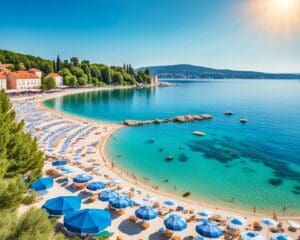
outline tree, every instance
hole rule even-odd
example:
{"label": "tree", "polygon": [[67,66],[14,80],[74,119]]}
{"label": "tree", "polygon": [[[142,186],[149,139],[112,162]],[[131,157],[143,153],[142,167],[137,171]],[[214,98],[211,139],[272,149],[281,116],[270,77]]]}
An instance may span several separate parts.
{"label": "tree", "polygon": [[61,69],[61,62],[60,57],[61,56],[57,55],[56,62],[56,70],[54,71],[59,72]]}
{"label": "tree", "polygon": [[34,208],[30,208],[27,212],[23,213],[19,218],[14,212],[4,211],[0,212],[1,219],[5,219],[5,221],[0,220],[1,226],[2,231],[0,231],[0,236],[2,240],[14,240],[18,239],[23,240],[38,240],[43,239],[52,240],[65,239],[61,234],[54,234],[53,229],[56,223],[55,221],[50,221],[46,212],[40,209]]}
{"label": "tree", "polygon": [[119,85],[123,85],[123,77],[121,73],[119,72],[115,72],[114,76],[113,77],[113,83]]}
{"label": "tree", "polygon": [[50,77],[42,79],[41,85],[41,89],[44,90],[50,90],[56,88],[56,83],[54,78]]}
{"label": "tree", "polygon": [[111,84],[112,82],[111,75],[109,67],[105,66],[101,71],[101,75],[103,80],[106,84]]}
{"label": "tree", "polygon": [[76,68],[79,64],[79,59],[76,57],[72,57],[70,60],[71,64],[73,64]]}
{"label": "tree", "polygon": [[146,75],[151,76],[150,69],[148,68],[146,68],[144,72]]}

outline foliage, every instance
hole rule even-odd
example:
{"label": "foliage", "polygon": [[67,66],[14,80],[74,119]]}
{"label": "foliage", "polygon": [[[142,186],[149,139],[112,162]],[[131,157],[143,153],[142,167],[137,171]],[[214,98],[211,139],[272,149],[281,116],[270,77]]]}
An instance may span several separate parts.
{"label": "foliage", "polygon": [[42,79],[41,85],[41,89],[44,91],[45,90],[50,90],[56,88],[56,83],[54,78],[50,77]]}
{"label": "foliage", "polygon": [[27,179],[29,184],[41,175],[41,170],[44,163],[44,155],[39,149],[36,138],[35,140],[28,134],[23,131],[23,121],[19,122],[19,123],[15,121],[15,113],[5,91],[1,89],[0,94],[0,187],[0,209],[14,209],[19,206],[23,198],[23,194],[26,189],[23,179]]}
{"label": "foliage", "polygon": [[27,212],[23,213],[19,218],[15,213],[16,212],[12,212],[5,210],[0,212],[0,239],[7,240],[16,240],[14,239],[23,240],[41,240],[39,239],[55,240],[66,239],[60,234],[54,234],[53,229],[56,223],[55,221],[49,221],[48,216],[46,212],[40,209],[34,208],[30,208]]}
{"label": "foliage", "polygon": [[[88,84],[91,84],[95,86],[102,86],[103,84],[112,85],[133,85],[137,83],[146,84],[151,83],[151,74],[149,69],[146,69],[137,73],[134,72],[134,70],[130,64],[124,64],[123,67],[117,66],[107,66],[103,64],[90,63],[89,59],[80,61],[78,57],[73,57],[69,60],[62,61],[58,54],[56,60],[45,60],[41,58],[28,55],[25,55],[3,50],[0,50],[0,62],[5,63],[11,63],[13,70],[27,69],[31,67],[35,67],[41,69],[45,75],[54,71],[59,73],[64,79],[64,84],[70,87],[84,86]],[[48,86],[42,85],[42,89],[47,90]]]}

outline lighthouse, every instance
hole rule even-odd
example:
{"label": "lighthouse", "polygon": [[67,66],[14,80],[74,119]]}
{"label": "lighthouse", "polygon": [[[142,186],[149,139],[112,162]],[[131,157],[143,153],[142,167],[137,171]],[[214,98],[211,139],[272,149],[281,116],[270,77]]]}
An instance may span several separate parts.
{"label": "lighthouse", "polygon": [[151,85],[154,86],[158,86],[158,80],[157,75],[153,75],[151,79]]}

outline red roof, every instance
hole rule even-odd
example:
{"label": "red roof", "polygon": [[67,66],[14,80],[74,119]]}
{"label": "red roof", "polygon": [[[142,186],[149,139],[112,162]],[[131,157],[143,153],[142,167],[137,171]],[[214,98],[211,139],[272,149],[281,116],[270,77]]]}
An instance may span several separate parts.
{"label": "red roof", "polygon": [[54,78],[56,77],[60,77],[62,76],[57,73],[50,73],[44,78],[49,78],[50,77]]}
{"label": "red roof", "polygon": [[6,79],[6,74],[4,72],[0,72],[0,79]]}
{"label": "red roof", "polygon": [[19,71],[15,72],[11,72],[8,74],[11,74],[14,78],[19,79],[39,79],[39,78],[36,74],[25,71]]}
{"label": "red roof", "polygon": [[41,72],[42,71],[36,68],[31,68],[27,71],[37,72]]}

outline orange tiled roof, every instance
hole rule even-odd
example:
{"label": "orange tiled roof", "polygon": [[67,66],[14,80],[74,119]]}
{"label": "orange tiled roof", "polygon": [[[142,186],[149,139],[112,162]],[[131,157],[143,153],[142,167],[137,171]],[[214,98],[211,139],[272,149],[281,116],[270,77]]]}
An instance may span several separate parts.
{"label": "orange tiled roof", "polygon": [[50,73],[44,78],[54,77],[53,78],[62,76],[57,73]]}
{"label": "orange tiled roof", "polygon": [[25,71],[19,71],[15,72],[11,72],[8,74],[11,74],[14,78],[19,79],[39,79],[39,78],[36,74]]}
{"label": "orange tiled roof", "polygon": [[6,79],[6,74],[4,72],[0,72],[0,79]]}

